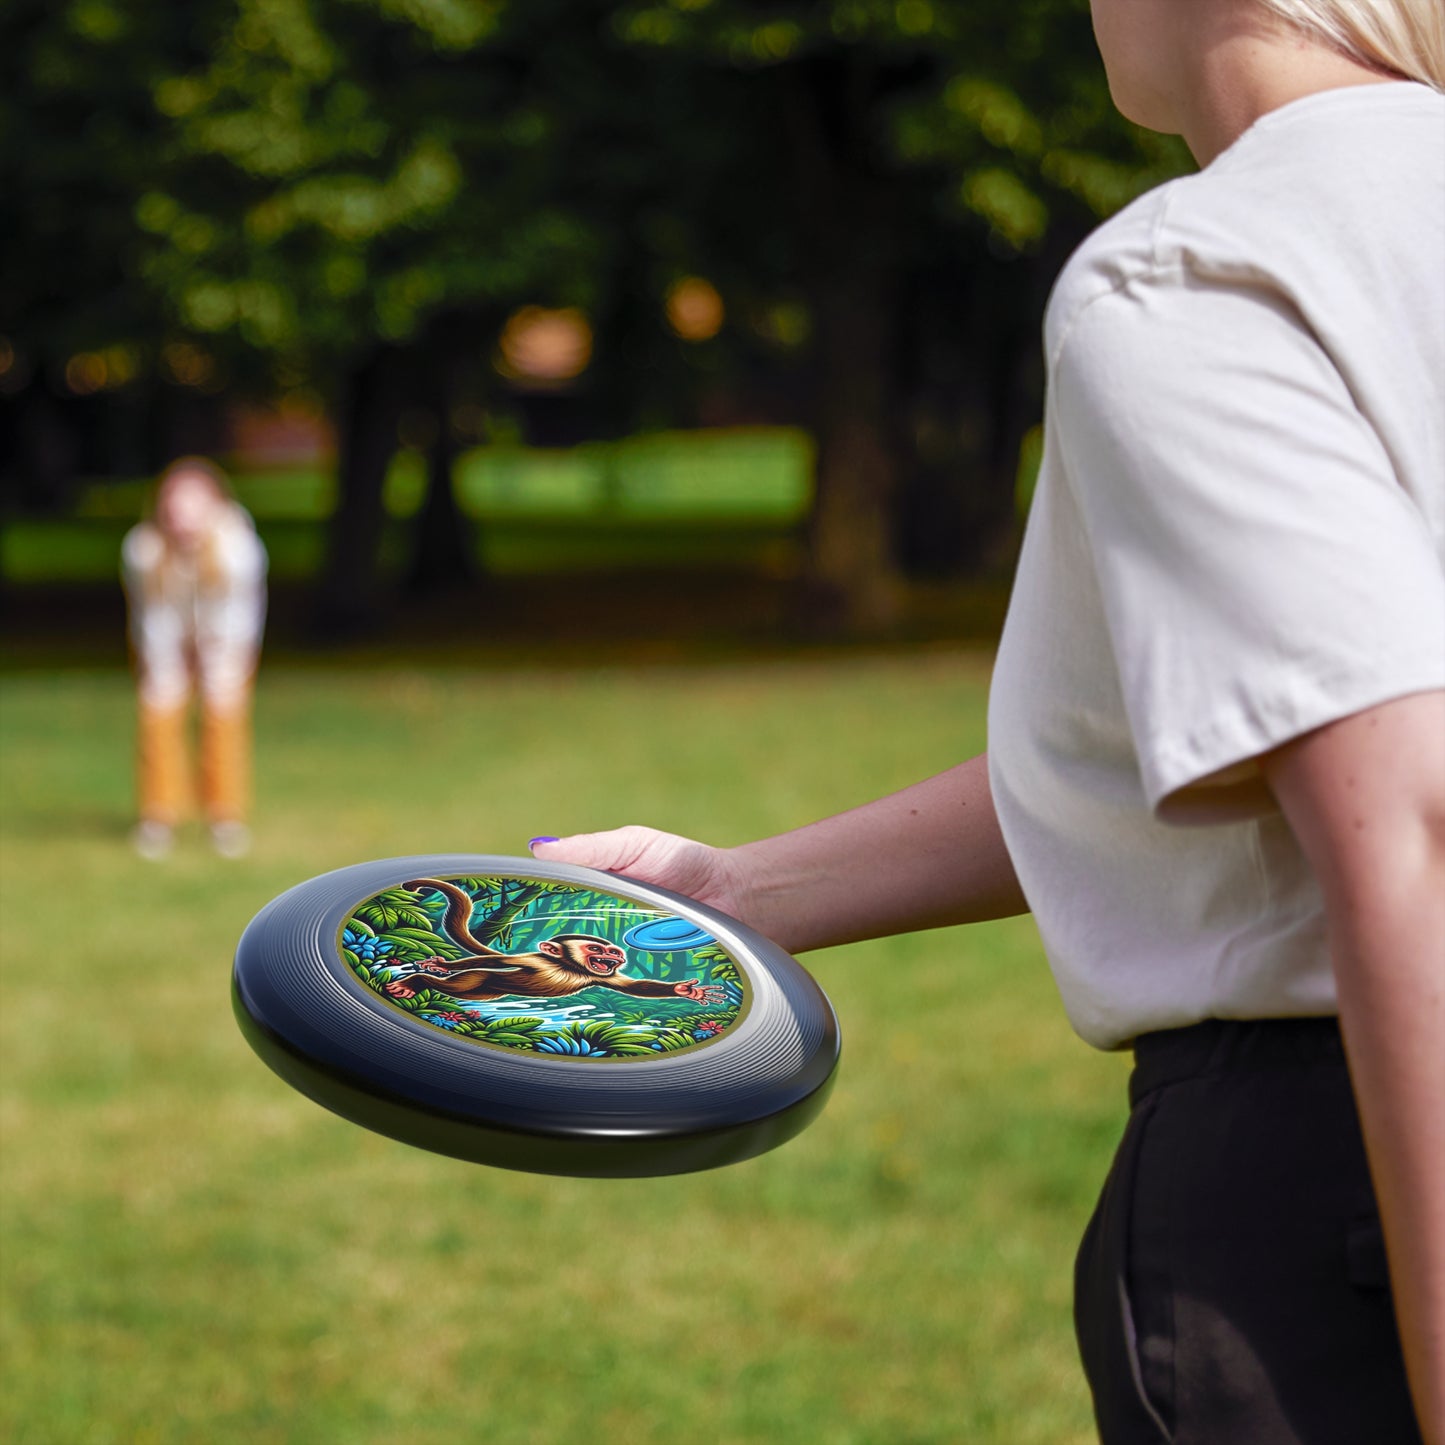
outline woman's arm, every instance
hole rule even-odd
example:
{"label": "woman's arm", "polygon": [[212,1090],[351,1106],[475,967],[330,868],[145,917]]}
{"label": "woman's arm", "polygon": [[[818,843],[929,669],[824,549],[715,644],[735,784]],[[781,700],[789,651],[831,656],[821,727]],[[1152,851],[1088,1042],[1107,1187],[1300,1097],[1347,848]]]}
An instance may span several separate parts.
{"label": "woman's arm", "polygon": [[1412,695],[1362,712],[1292,742],[1264,759],[1264,772],[1317,875],[1324,893],[1343,1032],[1385,1232],[1394,1298],[1414,1398],[1427,1445],[1445,1445],[1445,692]]}
{"label": "woman's arm", "polygon": [[946,772],[858,808],[778,836],[724,850],[645,828],[631,827],[535,844],[536,857],[619,872],[678,891],[728,912],[795,953],[870,937],[1001,917],[1028,911],[997,823],[984,754]]}

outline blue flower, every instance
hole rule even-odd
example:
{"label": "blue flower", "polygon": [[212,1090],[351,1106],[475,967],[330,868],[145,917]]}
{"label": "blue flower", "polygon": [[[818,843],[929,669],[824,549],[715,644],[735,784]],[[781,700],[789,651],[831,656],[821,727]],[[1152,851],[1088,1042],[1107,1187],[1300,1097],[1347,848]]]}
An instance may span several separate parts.
{"label": "blue flower", "polygon": [[461,1021],[444,1017],[440,1015],[428,1012],[422,1012],[417,1016],[430,1023],[439,1027],[451,1030],[455,1030],[461,1027]]}
{"label": "blue flower", "polygon": [[606,1051],[593,1045],[585,1036],[545,1035],[538,1039],[537,1051],[576,1056],[588,1055],[605,1056]]}

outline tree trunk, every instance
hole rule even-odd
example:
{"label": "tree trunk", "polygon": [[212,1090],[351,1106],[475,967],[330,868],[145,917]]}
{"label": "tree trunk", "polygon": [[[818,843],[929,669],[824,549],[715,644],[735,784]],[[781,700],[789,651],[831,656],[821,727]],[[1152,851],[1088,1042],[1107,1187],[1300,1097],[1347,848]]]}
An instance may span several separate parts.
{"label": "tree trunk", "polygon": [[18,510],[44,515],[64,513],[73,499],[74,482],[81,461],[78,430],[64,403],[49,390],[42,376],[36,375],[25,390],[5,404],[13,417],[15,464],[6,480],[14,487],[14,504]]}
{"label": "tree trunk", "polygon": [[962,238],[952,254],[934,257],[911,273],[906,302],[899,308],[908,331],[902,349],[910,364],[900,386],[907,400],[908,472],[900,496],[900,556],[910,577],[955,578],[998,566],[1016,538],[1015,493],[1021,443],[1042,413],[1042,366],[1038,338],[1050,273],[1041,257],[1002,259],[989,254],[980,238],[970,251]]}
{"label": "tree trunk", "polygon": [[406,592],[413,596],[438,596],[457,591],[475,579],[477,569],[472,546],[472,526],[459,507],[454,488],[453,475],[455,448],[448,427],[442,419],[427,453],[427,484],[422,506],[415,521],[414,544],[406,581]]}
{"label": "tree trunk", "polygon": [[868,635],[886,631],[900,619],[903,594],[895,547],[895,506],[899,473],[890,431],[888,367],[892,353],[892,328],[881,276],[861,268],[835,275],[814,293],[814,307],[818,352],[815,424],[818,452],[815,500],[808,531],[809,577],[844,629]]}
{"label": "tree trunk", "polygon": [[423,503],[414,525],[414,543],[406,581],[406,592],[413,596],[443,596],[461,589],[475,578],[477,570],[473,549],[471,525],[460,509],[454,489],[453,473],[456,451],[451,425],[451,412],[454,393],[451,363],[444,357],[437,369],[437,380],[427,404],[433,409],[436,423],[433,438],[427,450],[427,482]]}
{"label": "tree trunk", "polygon": [[898,468],[892,433],[895,348],[894,294],[900,269],[892,189],[875,169],[867,121],[878,80],[869,62],[851,53],[780,68],[783,109],[791,150],[803,251],[799,257],[813,316],[813,428],[819,448],[814,506],[808,533],[808,576],[814,601],[825,611],[814,623],[866,634],[889,631],[902,612],[902,578],[896,559],[894,515]]}
{"label": "tree trunk", "polygon": [[338,466],[338,502],[328,530],[327,553],[316,600],[315,625],[318,640],[329,642],[345,641],[375,632],[384,614],[387,588],[381,574],[381,545],[385,524],[383,484],[397,445],[397,429],[402,403],[400,352],[385,346],[373,352],[347,379],[342,406]]}
{"label": "tree trunk", "polygon": [[426,363],[417,369],[409,404],[430,413],[434,426],[426,457],[427,477],[423,505],[415,521],[405,589],[410,596],[443,597],[474,584],[482,570],[476,549],[476,524],[463,513],[456,495],[453,472],[457,456],[457,442],[452,413],[460,400],[476,405],[495,385],[490,371],[480,372],[477,365],[483,339],[495,335],[503,320],[502,313],[487,307],[469,307],[444,311],[431,318],[420,339],[419,350]]}

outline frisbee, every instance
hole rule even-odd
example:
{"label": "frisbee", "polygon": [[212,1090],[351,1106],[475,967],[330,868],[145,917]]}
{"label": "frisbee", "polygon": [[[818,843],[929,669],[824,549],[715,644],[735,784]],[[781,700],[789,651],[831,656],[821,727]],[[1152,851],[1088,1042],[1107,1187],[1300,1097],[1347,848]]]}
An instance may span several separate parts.
{"label": "frisbee", "polygon": [[777,945],[724,914],[677,894],[627,877],[527,858],[451,854],[413,856],[359,864],[303,882],[266,905],[240,938],[233,973],[233,1005],[242,1033],[262,1060],[299,1091],[346,1119],[409,1144],[480,1164],[588,1178],[683,1174],[763,1154],[797,1134],[821,1112],[838,1063],[839,1035],[834,1009],[811,976]]}
{"label": "frisbee", "polygon": [[662,917],[643,922],[632,928],[624,935],[623,942],[626,946],[651,952],[667,952],[680,949],[690,950],[704,946],[714,941],[713,935],[682,918]]}

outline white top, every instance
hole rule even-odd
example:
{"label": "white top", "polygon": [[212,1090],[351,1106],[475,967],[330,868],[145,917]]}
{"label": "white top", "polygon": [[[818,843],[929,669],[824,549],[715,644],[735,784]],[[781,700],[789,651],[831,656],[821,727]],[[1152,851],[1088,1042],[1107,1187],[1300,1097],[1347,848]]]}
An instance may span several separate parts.
{"label": "white top", "polygon": [[1312,729],[1398,696],[1445,687],[1445,97],[1419,84],[1395,83],[1319,93],[1268,114],[1204,171],[1154,190],[1098,230],[1070,260],[1052,295],[1045,327],[1049,376],[1044,459],[992,686],[990,772],[1002,829],[1076,1030],[1098,1047],[1122,1047],[1140,1033],[1204,1020],[1329,1014],[1336,1011],[1319,888],[1255,764],[1259,754]]}
{"label": "white top", "polygon": [[127,533],[122,546],[122,569],[129,606],[130,638],[137,663],[141,698],[148,706],[166,708],[184,704],[196,683],[208,704],[224,707],[242,699],[256,665],[266,610],[265,579],[268,558],[249,515],[239,504],[232,504],[198,556],[167,555],[164,538],[152,522],[141,522]]}

